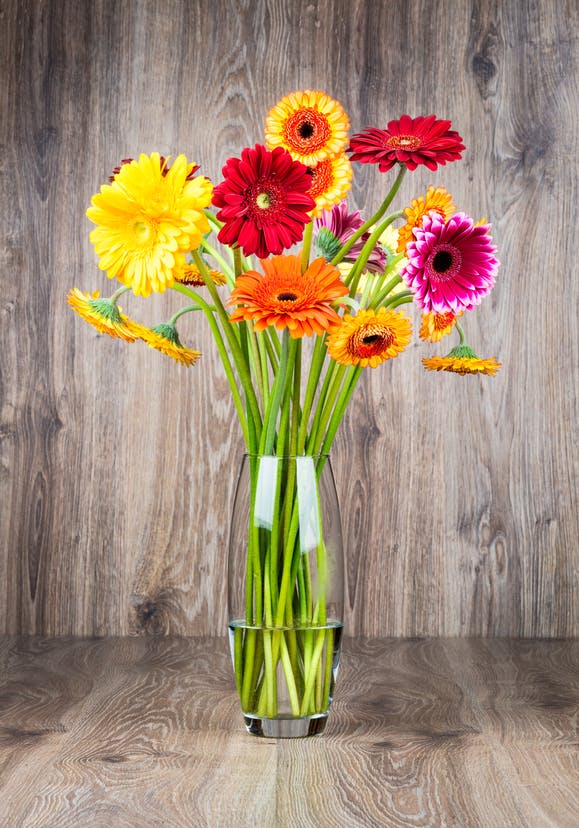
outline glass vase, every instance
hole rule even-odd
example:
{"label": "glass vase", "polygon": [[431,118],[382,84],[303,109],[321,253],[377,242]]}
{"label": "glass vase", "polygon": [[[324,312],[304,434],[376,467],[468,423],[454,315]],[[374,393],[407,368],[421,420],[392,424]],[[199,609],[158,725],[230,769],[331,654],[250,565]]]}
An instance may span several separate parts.
{"label": "glass vase", "polygon": [[339,505],[329,456],[260,456],[244,455],[239,474],[231,522],[228,568],[228,609],[231,652],[237,688],[247,729],[252,734],[270,737],[305,737],[323,732],[330,709],[338,667],[343,622],[344,568]]}

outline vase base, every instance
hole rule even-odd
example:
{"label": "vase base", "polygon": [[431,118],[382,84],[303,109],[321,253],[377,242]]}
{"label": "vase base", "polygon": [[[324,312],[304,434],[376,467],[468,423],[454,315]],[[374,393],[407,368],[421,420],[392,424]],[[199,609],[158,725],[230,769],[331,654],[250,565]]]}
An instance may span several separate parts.
{"label": "vase base", "polygon": [[302,738],[321,734],[325,729],[328,713],[314,716],[294,718],[295,717],[261,718],[243,715],[248,733],[257,736],[269,738]]}

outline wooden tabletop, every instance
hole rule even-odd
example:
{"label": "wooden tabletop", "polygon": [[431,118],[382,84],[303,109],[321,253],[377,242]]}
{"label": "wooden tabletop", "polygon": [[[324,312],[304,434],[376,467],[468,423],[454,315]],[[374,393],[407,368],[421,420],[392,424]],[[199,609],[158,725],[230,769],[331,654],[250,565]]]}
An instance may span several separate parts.
{"label": "wooden tabletop", "polygon": [[394,640],[346,639],[333,709],[324,735],[302,740],[266,740],[246,734],[235,693],[226,639],[130,638],[89,640],[0,637],[0,824],[3,828],[167,826],[318,828],[322,826],[498,826],[574,826],[579,824],[577,728],[579,689],[579,642],[464,639]]}

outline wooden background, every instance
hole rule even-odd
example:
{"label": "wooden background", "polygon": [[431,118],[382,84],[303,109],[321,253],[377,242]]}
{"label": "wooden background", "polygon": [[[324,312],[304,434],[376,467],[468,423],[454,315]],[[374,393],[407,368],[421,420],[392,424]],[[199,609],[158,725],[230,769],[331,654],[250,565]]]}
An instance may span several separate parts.
{"label": "wooden background", "polygon": [[[347,559],[347,631],[351,635],[568,637],[577,634],[576,398],[577,356],[575,251],[577,199],[576,3],[568,1],[380,0],[200,0],[122,0],[0,0],[0,632],[56,635],[223,634],[226,622],[225,583],[228,519],[242,442],[225,380],[204,320],[186,317],[185,340],[205,353],[202,362],[188,371],[144,346],[129,346],[99,335],[73,315],[64,301],[69,287],[110,292],[89,242],[85,207],[120,158],[140,152],[186,153],[216,182],[225,159],[260,140],[269,107],[294,88],[321,88],[344,103],[355,131],[409,113],[451,118],[468,147],[462,162],[406,177],[400,207],[431,183],[447,186],[462,211],[491,220],[502,265],[494,292],[465,323],[470,340],[480,356],[497,356],[504,366],[495,379],[427,374],[419,358],[446,350],[415,343],[398,359],[364,376],[332,452],[343,512]],[[378,205],[389,180],[372,168],[356,168],[351,204],[370,210]],[[173,295],[125,301],[124,307],[142,321],[161,321],[180,301]]]}

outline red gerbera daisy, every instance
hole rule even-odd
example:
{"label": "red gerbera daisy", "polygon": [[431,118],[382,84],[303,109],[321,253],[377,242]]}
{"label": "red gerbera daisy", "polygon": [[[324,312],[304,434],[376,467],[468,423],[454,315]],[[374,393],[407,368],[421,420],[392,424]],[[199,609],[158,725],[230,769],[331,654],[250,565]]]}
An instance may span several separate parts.
{"label": "red gerbera daisy", "polygon": [[280,253],[302,239],[305,225],[311,220],[308,214],[315,206],[315,202],[308,193],[311,186],[311,178],[305,165],[292,159],[291,154],[279,146],[271,152],[257,143],[254,148],[247,148],[242,151],[241,158],[230,158],[221,171],[225,180],[213,190],[213,204],[220,208],[217,218],[225,223],[218,235],[220,242],[229,245],[238,244],[246,255],[256,254],[261,258]]}
{"label": "red gerbera daisy", "polygon": [[437,169],[438,164],[444,165],[447,161],[453,161],[461,158],[461,151],[465,149],[460,135],[455,131],[449,129],[451,122],[447,120],[439,120],[434,116],[412,118],[405,114],[398,120],[389,121],[386,129],[371,127],[351,138],[349,150],[352,154],[350,160],[365,163],[378,163],[381,172],[385,172],[392,168],[396,162],[404,165],[411,171],[421,164],[433,171]]}

